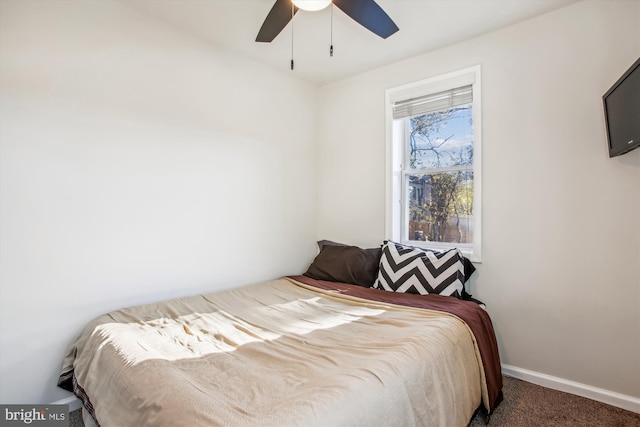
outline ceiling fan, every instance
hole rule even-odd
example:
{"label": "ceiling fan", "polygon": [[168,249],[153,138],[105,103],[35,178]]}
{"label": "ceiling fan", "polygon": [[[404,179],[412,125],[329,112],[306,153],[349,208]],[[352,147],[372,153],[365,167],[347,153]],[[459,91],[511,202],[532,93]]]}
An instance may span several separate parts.
{"label": "ceiling fan", "polygon": [[300,9],[307,10],[320,10],[332,3],[354,20],[372,32],[385,39],[399,30],[397,26],[378,4],[373,0],[338,0],[310,1],[288,0],[277,0],[267,16],[256,38],[256,42],[272,42],[276,37],[292,19],[294,14]]}

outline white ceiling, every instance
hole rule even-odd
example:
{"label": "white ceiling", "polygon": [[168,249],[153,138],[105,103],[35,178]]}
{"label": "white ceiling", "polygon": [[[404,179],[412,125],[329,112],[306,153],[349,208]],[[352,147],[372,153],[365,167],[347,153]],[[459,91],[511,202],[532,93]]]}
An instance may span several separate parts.
{"label": "white ceiling", "polygon": [[[289,71],[292,48],[292,32],[291,23],[270,43],[256,43],[255,38],[261,25],[276,0],[122,0],[137,9],[194,34],[214,44],[286,72],[291,72],[316,85],[321,85],[492,31],[568,5],[579,0],[376,0],[401,30],[385,40],[366,30],[337,8],[330,8],[317,12],[299,11],[294,18],[293,47],[295,71]],[[329,56],[332,13],[334,56]]]}

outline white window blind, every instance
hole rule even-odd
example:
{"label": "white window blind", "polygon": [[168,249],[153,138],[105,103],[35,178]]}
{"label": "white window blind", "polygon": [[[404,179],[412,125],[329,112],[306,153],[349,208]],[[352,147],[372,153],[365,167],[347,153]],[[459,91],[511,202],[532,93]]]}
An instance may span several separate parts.
{"label": "white window blind", "polygon": [[472,85],[467,85],[427,95],[396,102],[393,105],[393,119],[397,119],[418,116],[459,106],[469,104],[473,102],[473,96]]}

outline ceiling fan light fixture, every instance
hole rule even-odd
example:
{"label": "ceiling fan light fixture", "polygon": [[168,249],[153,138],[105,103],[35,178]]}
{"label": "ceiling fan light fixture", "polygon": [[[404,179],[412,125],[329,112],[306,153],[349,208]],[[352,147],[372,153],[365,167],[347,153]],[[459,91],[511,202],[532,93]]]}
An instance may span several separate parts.
{"label": "ceiling fan light fixture", "polygon": [[309,11],[318,11],[324,9],[332,3],[332,0],[292,0],[292,3],[297,7],[302,10]]}

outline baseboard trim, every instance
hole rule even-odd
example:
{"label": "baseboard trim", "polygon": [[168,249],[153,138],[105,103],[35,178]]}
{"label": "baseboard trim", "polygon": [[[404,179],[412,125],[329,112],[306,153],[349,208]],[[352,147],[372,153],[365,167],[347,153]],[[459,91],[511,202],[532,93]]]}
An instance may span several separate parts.
{"label": "baseboard trim", "polygon": [[640,399],[630,396],[622,394],[553,376],[508,365],[502,364],[502,373],[507,376],[522,380],[556,390],[584,397],[627,410],[640,414]]}
{"label": "baseboard trim", "polygon": [[69,407],[69,412],[72,412],[82,407],[82,403],[80,399],[78,397],[74,396],[71,396],[67,397],[51,403],[51,404],[62,405],[68,405]]}

